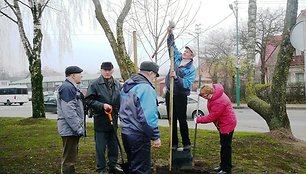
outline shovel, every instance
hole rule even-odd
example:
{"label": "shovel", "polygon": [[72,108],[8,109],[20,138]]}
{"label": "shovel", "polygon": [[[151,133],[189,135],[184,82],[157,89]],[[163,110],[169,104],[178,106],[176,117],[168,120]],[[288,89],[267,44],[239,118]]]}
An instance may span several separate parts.
{"label": "shovel", "polygon": [[[195,161],[194,163],[196,150],[196,145],[197,131],[197,123],[195,123],[194,138],[194,143],[193,152],[192,165],[195,166]],[[198,116],[199,112],[199,103],[200,97],[198,94],[198,101],[197,105],[196,118]]]}
{"label": "shovel", "polygon": [[126,162],[125,164],[123,157],[123,152],[121,144],[120,144],[116,129],[114,126],[112,116],[112,108],[111,106],[109,110],[105,110],[105,114],[107,115],[112,126],[114,130],[115,135],[119,149],[120,154],[121,158],[121,163],[122,164],[118,163],[123,171],[124,174],[129,174],[129,164]]}

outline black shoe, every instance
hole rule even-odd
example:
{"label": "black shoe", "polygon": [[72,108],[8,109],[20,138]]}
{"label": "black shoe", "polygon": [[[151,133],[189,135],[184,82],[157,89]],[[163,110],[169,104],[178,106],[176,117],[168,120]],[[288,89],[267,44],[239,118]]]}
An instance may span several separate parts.
{"label": "black shoe", "polygon": [[120,168],[122,167],[120,167],[116,165],[117,166],[111,167],[109,168],[109,172],[112,173],[123,173],[123,170]]}
{"label": "black shoe", "polygon": [[187,144],[189,145],[184,145],[183,148],[184,150],[188,150],[191,149],[192,145],[191,147],[191,144]]}
{"label": "black shoe", "polygon": [[172,150],[177,150],[178,146],[179,145],[172,145]]}
{"label": "black shoe", "polygon": [[230,172],[227,172],[222,170],[217,173],[219,174],[230,174]]}
{"label": "black shoe", "polygon": [[99,172],[97,173],[99,174],[108,174],[108,171],[107,170],[103,170]]}
{"label": "black shoe", "polygon": [[218,172],[220,172],[222,170],[220,166],[218,166],[214,168],[213,171]]}

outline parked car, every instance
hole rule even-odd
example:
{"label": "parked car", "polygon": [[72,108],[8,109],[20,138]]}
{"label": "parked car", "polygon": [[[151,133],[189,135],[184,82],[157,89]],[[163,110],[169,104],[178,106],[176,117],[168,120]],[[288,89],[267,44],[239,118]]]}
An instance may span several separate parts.
{"label": "parked car", "polygon": [[57,113],[57,99],[55,95],[48,95],[44,97],[44,102],[45,112],[48,112]]}
{"label": "parked car", "polygon": [[[198,114],[201,115],[207,114],[208,113],[207,106],[207,100],[204,99],[200,97],[195,93],[192,93],[191,95],[187,97],[187,119],[193,119],[197,114],[197,108],[199,107]],[[158,111],[159,117],[160,119],[167,118],[167,113],[165,99],[161,97],[158,97],[158,104],[159,102]],[[200,102],[199,101],[199,106],[198,105],[198,97]]]}
{"label": "parked car", "polygon": [[28,97],[29,101],[32,101],[32,92],[30,90],[28,93]]}

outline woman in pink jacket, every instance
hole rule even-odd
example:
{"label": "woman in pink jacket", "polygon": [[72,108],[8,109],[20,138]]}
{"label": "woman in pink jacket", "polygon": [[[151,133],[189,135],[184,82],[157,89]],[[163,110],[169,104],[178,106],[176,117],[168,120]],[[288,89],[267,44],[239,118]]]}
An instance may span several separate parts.
{"label": "woman in pink jacket", "polygon": [[219,132],[220,138],[220,143],[221,147],[220,156],[221,161],[218,167],[213,169],[219,173],[217,174],[224,174],[231,173],[232,163],[232,139],[233,135],[237,122],[234,110],[231,102],[228,96],[224,92],[224,87],[220,84],[213,84],[213,86],[204,85],[201,89],[199,95],[204,98],[208,100],[207,106],[209,113],[208,115],[204,116],[195,117],[195,123],[209,123],[213,122],[217,128]]}

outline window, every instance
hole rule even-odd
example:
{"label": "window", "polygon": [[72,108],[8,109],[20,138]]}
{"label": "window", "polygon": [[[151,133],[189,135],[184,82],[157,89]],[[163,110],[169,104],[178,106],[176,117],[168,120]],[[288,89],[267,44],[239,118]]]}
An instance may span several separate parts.
{"label": "window", "polygon": [[296,82],[304,82],[304,73],[296,73],[295,76]]}

